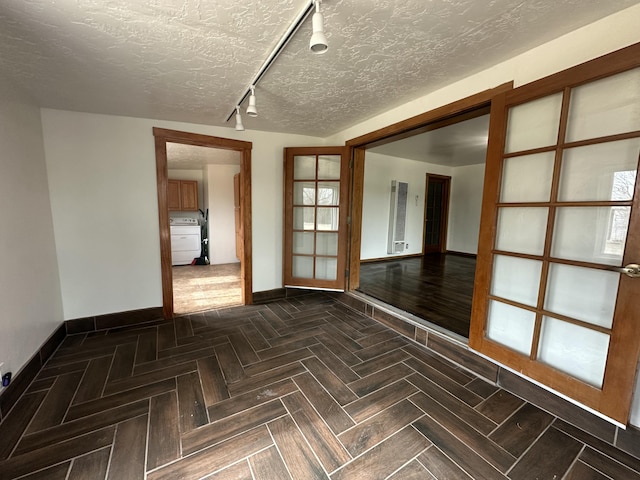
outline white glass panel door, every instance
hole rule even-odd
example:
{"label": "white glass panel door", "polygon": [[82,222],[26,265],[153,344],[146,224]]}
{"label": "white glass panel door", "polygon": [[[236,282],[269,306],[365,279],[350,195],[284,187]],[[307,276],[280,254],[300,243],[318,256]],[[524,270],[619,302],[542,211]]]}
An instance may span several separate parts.
{"label": "white glass panel door", "polygon": [[[640,344],[636,330],[640,317],[636,306],[640,293],[640,279],[624,274],[624,265],[640,263],[640,201],[636,187],[640,145],[640,68],[605,75],[594,69],[580,69],[581,75],[594,75],[594,82],[563,72],[553,81],[540,82],[542,86],[521,87],[496,99],[498,120],[492,123],[486,176],[488,180],[484,198],[476,279],[478,283],[474,300],[470,346],[522,373],[621,422],[626,422]],[[603,69],[610,65],[604,61],[599,64]],[[626,61],[640,63],[640,59]]]}
{"label": "white glass panel door", "polygon": [[284,280],[285,286],[337,289],[344,289],[344,281],[346,215],[344,201],[346,194],[348,171],[341,147],[324,147],[316,149],[312,148],[285,149],[285,241]]}

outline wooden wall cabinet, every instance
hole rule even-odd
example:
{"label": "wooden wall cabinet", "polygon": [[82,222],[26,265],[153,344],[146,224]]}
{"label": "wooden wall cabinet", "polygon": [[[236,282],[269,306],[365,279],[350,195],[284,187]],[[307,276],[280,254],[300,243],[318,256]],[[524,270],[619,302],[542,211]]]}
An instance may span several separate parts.
{"label": "wooden wall cabinet", "polygon": [[193,180],[174,180],[168,179],[168,186],[167,196],[168,200],[168,211],[198,211],[198,190],[197,181]]}

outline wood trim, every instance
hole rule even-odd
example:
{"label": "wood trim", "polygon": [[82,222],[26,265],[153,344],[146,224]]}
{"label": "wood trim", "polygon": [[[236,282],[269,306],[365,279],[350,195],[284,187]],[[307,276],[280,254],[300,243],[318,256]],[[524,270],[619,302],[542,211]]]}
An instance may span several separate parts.
{"label": "wood trim", "polygon": [[[426,173],[425,184],[425,193],[423,213],[423,231],[422,254],[443,253],[446,251],[448,227],[448,221],[450,198],[451,177],[437,174]],[[441,223],[440,229],[439,248],[436,250],[431,250],[427,251],[425,247],[427,216],[427,208],[429,188],[429,183],[431,178],[437,179],[442,181],[443,189],[442,188]]]}
{"label": "wood trim", "polygon": [[[471,112],[488,106],[494,96],[509,91],[513,89],[513,82],[511,81],[437,108],[355,138],[347,141],[345,145],[355,147],[371,147],[376,142],[410,132],[409,136],[415,134],[416,129],[424,128],[429,124],[450,119],[454,120],[456,116],[469,114]],[[455,121],[446,124],[457,123]]]}
{"label": "wood trim", "polygon": [[169,222],[167,190],[168,186],[168,171],[166,145],[166,139],[160,136],[155,136],[156,170],[160,243],[162,286],[163,310],[163,314],[165,318],[172,318],[174,309],[173,300],[172,268],[171,259],[170,226]]}
{"label": "wood trim", "polygon": [[488,304],[488,299],[493,259],[493,254],[482,254],[483,250],[491,252],[496,229],[497,210],[492,205],[498,201],[499,188],[501,181],[501,156],[504,149],[506,134],[505,128],[500,129],[501,126],[506,124],[506,93],[498,95],[493,101],[491,107],[489,131],[494,135],[494,141],[488,145],[483,191],[478,248],[472,305],[469,341],[469,347],[480,352],[484,342]]}
{"label": "wood trim", "polygon": [[174,312],[171,255],[170,232],[167,191],[168,183],[168,173],[166,143],[169,142],[239,151],[241,155],[241,198],[243,253],[241,261],[241,281],[243,304],[252,304],[252,256],[251,209],[251,155],[252,143],[249,142],[154,127],[152,131],[154,136],[155,145],[158,209],[161,262],[163,313],[164,318],[173,318]]}
{"label": "wood trim", "polygon": [[456,255],[461,256],[472,258],[477,258],[477,254],[470,253],[466,252],[455,251],[451,250],[446,250],[444,253],[452,255]]}
{"label": "wood trim", "polygon": [[349,271],[348,290],[354,290],[359,288],[360,274],[361,239],[364,184],[364,174],[365,152],[365,148],[352,148],[353,154],[353,159],[351,197],[351,230],[349,238],[350,242],[349,250],[350,254],[349,261]]}
{"label": "wood trim", "polygon": [[212,147],[222,149],[239,151],[252,149],[252,142],[238,140],[206,135],[180,131],[153,127],[153,136],[163,138],[167,142],[185,144],[197,146]]}

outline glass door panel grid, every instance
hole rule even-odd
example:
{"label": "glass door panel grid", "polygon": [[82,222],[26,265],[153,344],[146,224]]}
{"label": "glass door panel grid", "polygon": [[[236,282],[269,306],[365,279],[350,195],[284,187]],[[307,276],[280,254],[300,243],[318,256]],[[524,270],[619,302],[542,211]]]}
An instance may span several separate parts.
{"label": "glass door panel grid", "polygon": [[338,233],[340,222],[340,155],[307,155],[294,157],[293,200],[294,221],[293,226],[293,260],[292,265],[294,277],[323,280],[336,280],[338,263]]}
{"label": "glass door panel grid", "polygon": [[[573,96],[584,102],[585,95],[578,86],[533,102],[512,107],[508,114],[507,138],[502,159],[500,189],[497,206],[496,231],[492,253],[493,271],[488,299],[489,307],[484,336],[513,350],[566,373],[597,388],[602,386],[620,273],[610,272],[610,266],[622,267],[626,234],[635,186],[640,148],[640,113],[632,120],[625,116],[621,129],[609,128],[614,134],[565,142],[567,133],[577,121],[570,112],[595,109],[571,105]],[[509,130],[516,128],[519,108],[548,116],[533,123],[545,126],[545,134],[523,139],[509,141]],[[555,145],[549,145],[549,124],[557,131]],[[581,236],[574,229],[590,225],[583,236],[586,240],[580,245]],[[585,352],[572,348],[572,338],[580,337],[578,343]],[[640,80],[640,69],[636,69],[632,81]],[[514,145],[524,145],[527,150],[515,150]],[[589,291],[603,298],[589,298]],[[594,233],[599,225],[600,235]]]}

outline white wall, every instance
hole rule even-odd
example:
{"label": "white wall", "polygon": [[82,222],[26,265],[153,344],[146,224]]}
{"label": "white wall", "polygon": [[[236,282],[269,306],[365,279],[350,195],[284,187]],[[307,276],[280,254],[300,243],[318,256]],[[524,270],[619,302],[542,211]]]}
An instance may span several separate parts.
{"label": "white wall", "polygon": [[485,164],[480,164],[452,168],[452,175],[447,240],[447,249],[451,251],[477,254],[478,242]]}
{"label": "white wall", "polygon": [[282,160],[284,147],[322,145],[323,140],[313,137],[251,131],[237,132],[233,129],[165,121],[42,109],[42,122],[61,287],[65,320],[162,305],[154,142],[151,127],[157,127],[252,141],[252,170],[253,292],[282,287]]}
{"label": "white wall", "polygon": [[365,160],[362,223],[362,233],[361,260],[399,256],[401,254],[388,254],[387,249],[390,203],[391,180],[395,180],[408,183],[407,219],[406,224],[405,240],[409,247],[402,255],[420,254],[422,250],[426,173],[450,175],[452,168],[374,153],[366,151]]}
{"label": "white wall", "polygon": [[2,310],[0,317],[0,362],[4,362],[3,372],[10,371],[15,375],[61,323],[63,318],[55,248],[39,107],[20,91],[0,78],[0,144],[2,148],[0,158],[0,303]]}
{"label": "white wall", "polygon": [[234,200],[234,175],[240,172],[240,165],[207,165],[208,172],[209,224],[209,256],[210,264],[226,264],[239,262],[236,256]]}

